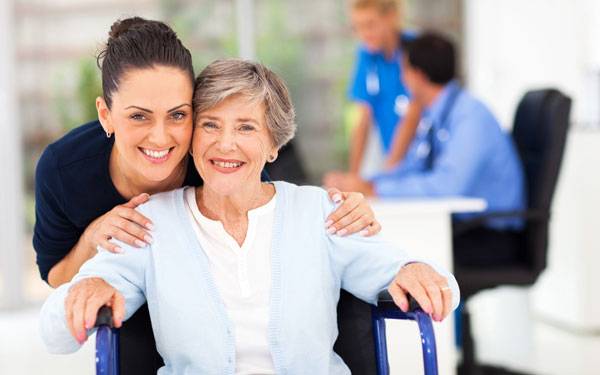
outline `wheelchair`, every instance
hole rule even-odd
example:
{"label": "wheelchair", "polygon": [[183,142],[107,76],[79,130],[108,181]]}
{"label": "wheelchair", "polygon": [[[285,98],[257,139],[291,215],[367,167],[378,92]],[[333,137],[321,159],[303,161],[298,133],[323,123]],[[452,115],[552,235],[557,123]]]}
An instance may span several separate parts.
{"label": "wheelchair", "polygon": [[[377,375],[389,375],[389,366],[387,352],[386,332],[385,319],[392,319],[411,320],[416,322],[420,333],[425,375],[438,375],[436,346],[435,337],[431,317],[421,309],[413,298],[409,298],[409,310],[405,313],[396,306],[388,292],[384,291],[378,297],[378,306],[371,306],[371,317],[372,321],[376,356]],[[96,375],[119,375],[119,330],[113,327],[111,307],[105,306],[100,309],[96,322]]]}

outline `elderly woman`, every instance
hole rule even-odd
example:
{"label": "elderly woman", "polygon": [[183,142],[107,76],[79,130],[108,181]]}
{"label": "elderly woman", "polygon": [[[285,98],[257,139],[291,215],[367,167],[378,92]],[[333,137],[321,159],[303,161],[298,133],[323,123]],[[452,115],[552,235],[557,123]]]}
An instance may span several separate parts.
{"label": "elderly woman", "polygon": [[293,109],[286,86],[278,76],[260,64],[237,60],[223,60],[209,65],[197,78],[194,96],[195,130],[191,147],[194,163],[205,183],[203,187],[188,187],[155,195],[139,208],[142,214],[155,218],[154,242],[140,251],[120,242],[123,253],[101,252],[86,263],[72,281],[55,290],[42,309],[41,332],[49,351],[60,353],[75,352],[86,339],[95,322],[97,310],[104,304],[111,305],[117,327],[147,301],[158,350],[166,363],[159,373],[256,374],[290,373],[295,374],[350,373],[345,364],[332,350],[337,333],[336,306],[341,287],[367,302],[374,303],[379,292],[388,287],[400,309],[407,310],[406,293],[410,293],[435,320],[442,320],[458,303],[460,291],[452,275],[415,260],[376,236],[370,238],[354,235],[343,237],[330,235],[320,222],[334,209],[324,190],[313,187],[300,187],[282,182],[262,183],[260,177],[264,164],[276,159],[278,149],[293,137],[295,129]]}

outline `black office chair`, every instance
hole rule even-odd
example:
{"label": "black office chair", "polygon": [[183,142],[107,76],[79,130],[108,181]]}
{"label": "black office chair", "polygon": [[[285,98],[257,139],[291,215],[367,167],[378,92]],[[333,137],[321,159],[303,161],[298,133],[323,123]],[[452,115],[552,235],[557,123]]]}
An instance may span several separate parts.
{"label": "black office chair", "polygon": [[[470,319],[466,304],[469,298],[480,291],[502,285],[525,286],[533,284],[546,266],[548,243],[548,234],[551,204],[559,173],[568,130],[571,99],[555,89],[544,89],[528,92],[519,103],[515,117],[512,135],[520,156],[526,177],[528,206],[527,210],[516,212],[492,212],[468,221],[455,223],[455,235],[483,226],[489,219],[515,217],[524,219],[526,228],[518,234],[516,257],[511,263],[496,267],[479,268],[466,266],[455,261],[454,272],[460,286],[462,299],[465,304],[462,315],[463,361],[458,374],[515,374],[509,370],[477,365],[475,360],[474,345],[470,329]],[[487,244],[482,240],[481,248],[484,252]]]}

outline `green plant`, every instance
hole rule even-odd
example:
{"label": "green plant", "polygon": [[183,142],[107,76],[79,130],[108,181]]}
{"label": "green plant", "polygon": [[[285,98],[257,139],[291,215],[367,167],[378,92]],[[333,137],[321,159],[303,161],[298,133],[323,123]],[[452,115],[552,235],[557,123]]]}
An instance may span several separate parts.
{"label": "green plant", "polygon": [[[100,73],[96,65],[96,59],[85,58],[80,60],[77,64],[77,68],[76,89],[73,95],[68,95],[63,92],[56,99],[56,111],[63,129],[66,132],[84,123],[97,118],[95,103],[96,98],[102,95]],[[58,76],[57,85],[61,85],[64,80],[64,73]],[[55,91],[61,92],[57,87]]]}

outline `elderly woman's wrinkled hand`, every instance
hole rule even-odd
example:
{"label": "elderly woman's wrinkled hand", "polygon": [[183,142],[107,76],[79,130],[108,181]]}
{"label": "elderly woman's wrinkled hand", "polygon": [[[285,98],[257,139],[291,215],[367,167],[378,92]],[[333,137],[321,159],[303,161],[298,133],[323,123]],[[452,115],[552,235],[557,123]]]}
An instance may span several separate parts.
{"label": "elderly woman's wrinkled hand", "polygon": [[409,294],[414,298],[425,312],[431,315],[433,320],[438,321],[442,321],[452,310],[452,291],[448,284],[447,278],[439,274],[429,265],[422,263],[411,263],[401,268],[394,280],[388,288],[389,292],[397,306],[403,311],[406,312],[409,306],[407,296]]}
{"label": "elderly woman's wrinkled hand", "polygon": [[352,234],[359,232],[364,236],[373,236],[381,231],[381,226],[375,218],[374,213],[363,193],[353,192],[342,192],[335,188],[330,188],[328,191],[329,196],[335,204],[341,204],[334,212],[330,214],[326,220],[326,228],[330,234],[337,234],[341,236]]}
{"label": "elderly woman's wrinkled hand", "polygon": [[75,339],[81,344],[87,339],[87,334],[86,330],[91,329],[95,324],[98,310],[105,305],[111,306],[113,313],[113,320],[115,327],[119,328],[121,326],[125,311],[125,302],[123,297],[117,290],[100,278],[88,278],[80,281],[75,284],[69,289],[69,293],[65,301],[65,310],[68,328]]}

